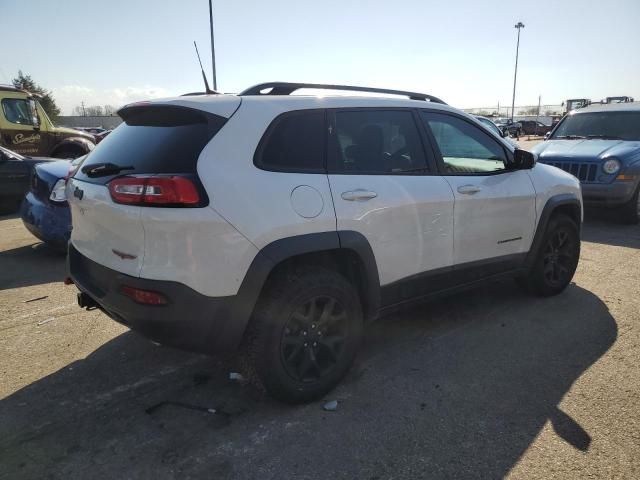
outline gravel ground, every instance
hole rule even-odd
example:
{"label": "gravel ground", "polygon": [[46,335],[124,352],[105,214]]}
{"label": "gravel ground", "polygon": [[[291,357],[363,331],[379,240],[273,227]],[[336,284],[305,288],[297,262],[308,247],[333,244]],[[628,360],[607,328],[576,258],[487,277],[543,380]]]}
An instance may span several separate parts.
{"label": "gravel ground", "polygon": [[[0,479],[144,478],[367,479],[430,478],[640,478],[640,228],[607,222],[607,214],[584,223],[582,256],[575,281],[561,296],[547,299],[528,297],[506,280],[423,305],[379,321],[368,329],[364,349],[346,380],[323,401],[295,407],[278,404],[246,384],[228,381],[234,358],[210,358],[156,346],[95,311],[85,312],[75,306],[75,287],[63,285],[64,259],[29,236],[17,217],[0,217],[0,462]],[[323,411],[324,401],[338,399],[337,411]]]}

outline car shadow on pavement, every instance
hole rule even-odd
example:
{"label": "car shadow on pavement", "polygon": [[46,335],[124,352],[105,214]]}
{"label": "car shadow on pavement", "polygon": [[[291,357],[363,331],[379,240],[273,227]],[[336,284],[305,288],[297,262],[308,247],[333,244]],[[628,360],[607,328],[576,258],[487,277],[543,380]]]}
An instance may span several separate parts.
{"label": "car shadow on pavement", "polygon": [[[558,406],[575,381],[609,349],[617,338],[617,325],[604,303],[590,292],[572,284],[561,296],[542,299],[525,296],[507,280],[439,300],[382,319],[369,327],[362,353],[346,380],[324,400],[301,406],[289,406],[273,401],[250,384],[228,380],[234,360],[193,355],[153,345],[131,332],[122,334],[84,358],[0,400],[0,478],[349,478],[504,478],[548,422],[559,437],[578,451],[588,451],[593,436]],[[332,413],[322,410],[323,401],[338,399],[338,409]],[[589,409],[587,400],[579,404]]]}
{"label": "car shadow on pavement", "polygon": [[42,243],[38,242],[33,244],[8,250],[0,251],[0,290],[43,284],[57,281],[62,282],[65,276],[65,254]]}
{"label": "car shadow on pavement", "polygon": [[640,225],[625,225],[617,222],[611,211],[603,210],[585,211],[585,219],[583,226],[581,238],[584,241],[609,245],[640,249]]}

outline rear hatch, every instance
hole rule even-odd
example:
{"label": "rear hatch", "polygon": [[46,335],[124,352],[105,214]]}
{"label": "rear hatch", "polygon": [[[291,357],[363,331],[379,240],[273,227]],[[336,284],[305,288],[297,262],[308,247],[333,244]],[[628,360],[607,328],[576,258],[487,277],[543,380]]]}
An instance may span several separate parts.
{"label": "rear hatch", "polygon": [[99,264],[132,276],[139,276],[144,261],[145,232],[141,218],[143,210],[154,207],[173,208],[199,208],[208,206],[209,199],[197,175],[197,161],[202,150],[235,111],[240,103],[240,98],[228,96],[215,98],[209,96],[205,99],[183,99],[162,103],[144,103],[129,105],[118,112],[124,121],[90,154],[67,185],[67,197],[71,208],[73,227],[70,241],[80,253]]}

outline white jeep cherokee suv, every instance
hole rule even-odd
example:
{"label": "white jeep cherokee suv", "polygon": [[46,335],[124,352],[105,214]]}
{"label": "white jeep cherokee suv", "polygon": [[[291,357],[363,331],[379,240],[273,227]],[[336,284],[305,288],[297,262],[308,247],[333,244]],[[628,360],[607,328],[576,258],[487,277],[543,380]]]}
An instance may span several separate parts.
{"label": "white jeep cherokee suv", "polygon": [[[534,154],[514,148],[470,116],[427,94],[331,85],[272,83],[255,86],[238,95],[206,94],[131,104],[118,112],[125,122],[99,145],[67,184],[74,225],[68,252],[69,275],[79,290],[79,306],[102,309],[108,316],[161,343],[203,352],[230,350],[244,344],[256,376],[273,396],[289,402],[305,401],[323,396],[345,375],[357,353],[364,323],[401,305],[504,274],[513,275],[538,295],[553,295],[562,291],[572,278],[579,259],[582,200],[578,179],[556,168],[535,163]],[[309,96],[289,95],[300,88],[355,90],[388,94],[384,96]]]}

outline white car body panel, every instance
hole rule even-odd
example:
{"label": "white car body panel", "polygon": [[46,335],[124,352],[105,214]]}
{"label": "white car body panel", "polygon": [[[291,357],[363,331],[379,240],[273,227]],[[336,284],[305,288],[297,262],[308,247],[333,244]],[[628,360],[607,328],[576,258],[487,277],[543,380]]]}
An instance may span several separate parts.
{"label": "white car body panel", "polygon": [[188,286],[200,293],[209,296],[227,296],[236,294],[251,263],[258,251],[255,247],[231,225],[211,208],[179,209],[172,208],[142,208],[141,220],[145,231],[144,260],[140,274],[141,278],[175,281]]}
{"label": "white car body panel", "polygon": [[[82,254],[104,266],[132,276],[139,276],[144,256],[145,235],[141,219],[141,207],[117,204],[112,201],[107,186],[83,182],[71,178],[67,184],[66,195],[71,211],[73,227],[71,237],[74,246]],[[78,199],[73,193],[77,186],[82,190],[82,198]],[[123,258],[118,253],[132,257]]]}
{"label": "white car body panel", "polygon": [[538,225],[542,211],[548,200],[555,195],[568,194],[580,200],[582,219],[584,216],[584,210],[581,189],[579,180],[572,175],[558,168],[548,165],[536,163],[533,169],[527,172],[533,184],[536,194],[536,225]]}
{"label": "white car body panel", "polygon": [[[336,213],[338,230],[352,230],[363,234],[370,243],[376,261],[381,286],[422,272],[452,265],[453,259],[453,195],[450,187],[442,176],[382,175],[329,175]],[[352,201],[341,198],[341,193],[362,190],[374,192],[377,197],[364,201]]]}
{"label": "white car body panel", "polygon": [[[336,230],[336,219],[327,174],[293,173],[265,171],[256,167],[253,162],[254,154],[261,138],[268,126],[276,116],[289,110],[279,102],[260,102],[243,100],[243,105],[202,152],[198,165],[198,174],[209,195],[212,207],[259,249],[278,239],[299,235]],[[311,218],[304,217],[297,210],[306,210],[292,203],[292,192],[301,185],[312,187],[321,199],[322,210]]]}
{"label": "white car body panel", "polygon": [[[536,216],[535,191],[526,171],[522,170],[484,176],[448,176],[444,177],[451,186],[455,196],[454,219],[455,230],[454,247],[454,263],[459,264],[512,254],[527,252],[531,245],[535,227]],[[468,194],[460,193],[467,185],[479,188],[478,193]]]}

